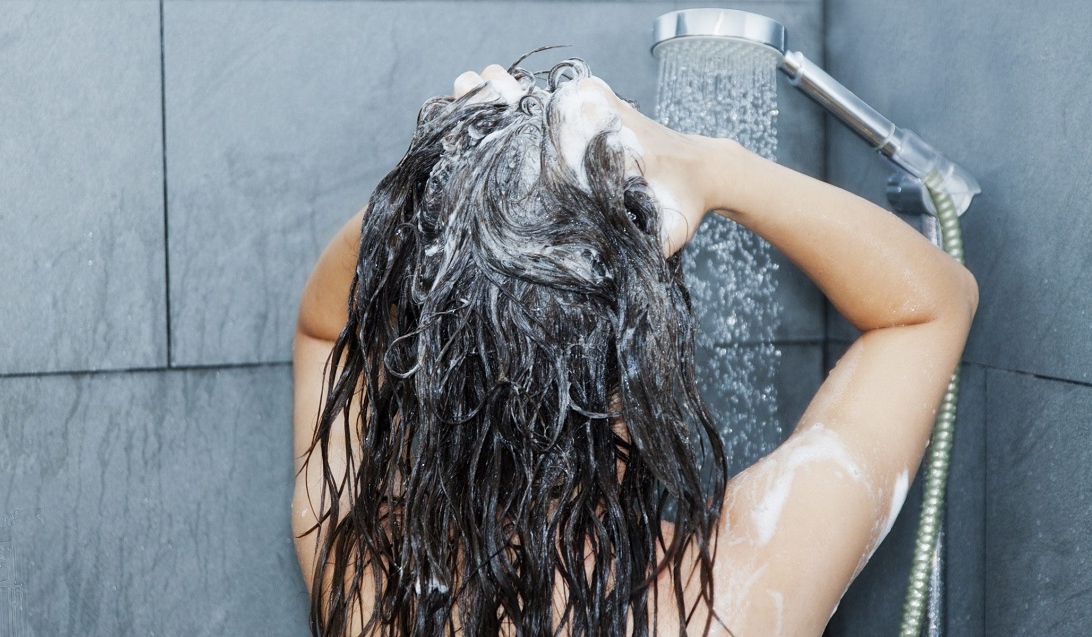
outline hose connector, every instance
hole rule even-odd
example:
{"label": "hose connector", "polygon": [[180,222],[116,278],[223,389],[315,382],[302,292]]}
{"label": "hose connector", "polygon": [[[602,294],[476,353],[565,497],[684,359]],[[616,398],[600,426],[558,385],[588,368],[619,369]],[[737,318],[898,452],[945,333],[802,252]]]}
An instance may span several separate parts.
{"label": "hose connector", "polygon": [[[975,178],[966,170],[939,152],[911,130],[895,127],[890,137],[878,150],[885,155],[897,166],[916,179],[921,180],[931,173],[936,173],[936,186],[932,190],[941,192],[951,197],[958,214],[962,215],[968,208],[974,196],[981,193],[981,187]],[[932,197],[923,197],[928,213],[936,216],[937,212],[934,206]]]}

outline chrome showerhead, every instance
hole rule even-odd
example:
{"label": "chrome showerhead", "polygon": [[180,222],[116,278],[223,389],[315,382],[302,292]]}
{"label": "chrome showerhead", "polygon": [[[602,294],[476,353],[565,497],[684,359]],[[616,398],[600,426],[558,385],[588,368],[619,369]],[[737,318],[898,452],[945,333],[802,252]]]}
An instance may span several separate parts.
{"label": "chrome showerhead", "polygon": [[786,31],[781,23],[762,15],[732,9],[686,9],[667,13],[657,18],[653,26],[653,40],[652,51],[654,55],[660,45],[681,38],[727,38],[749,42],[770,47],[783,56],[787,48]]}

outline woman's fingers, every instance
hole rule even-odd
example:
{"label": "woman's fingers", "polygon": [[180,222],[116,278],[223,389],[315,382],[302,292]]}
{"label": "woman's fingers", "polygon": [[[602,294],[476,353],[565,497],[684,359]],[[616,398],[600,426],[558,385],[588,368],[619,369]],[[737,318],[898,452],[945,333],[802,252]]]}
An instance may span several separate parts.
{"label": "woman's fingers", "polygon": [[453,90],[453,98],[458,99],[475,90],[485,85],[472,100],[476,102],[486,102],[500,99],[511,105],[517,104],[525,92],[517,80],[507,73],[503,67],[494,64],[486,67],[481,74],[471,71],[467,71],[456,78]]}
{"label": "woman's fingers", "polygon": [[454,81],[453,96],[457,100],[484,83],[482,76],[473,71],[467,71],[458,76]]}
{"label": "woman's fingers", "polygon": [[[556,140],[562,160],[571,167],[586,186],[583,162],[588,144],[600,133],[607,131],[612,141],[623,149],[626,163],[625,172],[630,175],[642,174],[649,183],[652,193],[663,209],[661,233],[665,254],[670,255],[684,245],[693,235],[705,212],[703,205],[696,193],[702,186],[693,183],[694,164],[700,157],[689,137],[668,129],[647,118],[615,94],[606,82],[595,76],[564,83],[551,97],[561,117],[561,128],[557,131]],[[494,64],[486,67],[480,74],[469,70],[455,79],[453,96],[457,99],[477,90],[471,100],[475,103],[502,101],[513,107],[528,91],[502,67]]]}
{"label": "woman's fingers", "polygon": [[493,89],[497,91],[505,102],[511,105],[515,105],[525,93],[517,80],[513,77],[501,66],[494,64],[484,69],[481,75]]}

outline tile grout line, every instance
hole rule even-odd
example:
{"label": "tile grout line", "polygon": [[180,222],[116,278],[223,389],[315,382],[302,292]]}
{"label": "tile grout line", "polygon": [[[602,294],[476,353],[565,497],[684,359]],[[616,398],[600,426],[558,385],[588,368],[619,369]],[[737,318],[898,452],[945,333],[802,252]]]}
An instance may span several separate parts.
{"label": "tile grout line", "polygon": [[166,360],[164,365],[168,369],[172,367],[172,345],[171,322],[169,247],[168,214],[167,150],[165,84],[164,5],[163,0],[159,0],[159,33],[160,55],[161,105],[161,138],[163,193],[163,221],[165,289]]}
{"label": "tile grout line", "polygon": [[1005,372],[1047,381],[1055,382],[1083,387],[1092,387],[1092,382],[1087,381],[1070,379],[1028,371],[987,365],[980,365],[977,363],[972,363],[980,366],[988,370]]}
{"label": "tile grout line", "polygon": [[[979,368],[996,372],[1004,372],[1033,378],[1046,381],[1062,383],[1068,385],[1073,385],[1081,387],[1092,388],[1092,381],[1080,380],[1068,378],[1030,371],[987,364],[978,361],[968,360],[961,358],[959,362],[963,365],[972,365]],[[826,344],[837,344],[850,345],[857,339],[851,339],[840,337],[830,337],[826,340]]]}
{"label": "tile grout line", "polygon": [[215,363],[200,365],[176,365],[168,367],[155,366],[90,370],[65,370],[7,373],[0,374],[0,380],[29,379],[66,376],[98,376],[117,375],[135,373],[153,373],[158,372],[179,373],[199,371],[212,371],[290,367],[292,363],[288,360],[277,360],[275,361],[232,363]]}

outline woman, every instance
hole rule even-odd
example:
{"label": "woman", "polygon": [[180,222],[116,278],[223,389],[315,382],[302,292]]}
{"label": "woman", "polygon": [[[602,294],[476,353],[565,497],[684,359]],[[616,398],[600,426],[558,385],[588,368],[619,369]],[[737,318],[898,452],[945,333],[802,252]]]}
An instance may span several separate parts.
{"label": "woman", "polygon": [[[556,66],[544,91],[528,72],[494,66],[458,77],[453,96],[425,104],[409,153],[324,252],[303,293],[295,345],[295,437],[299,471],[292,515],[301,567],[312,594],[312,630],[317,634],[644,634],[819,635],[847,587],[890,528],[926,446],[936,410],[962,351],[978,299],[971,273],[888,213],[848,193],[753,155],[734,142],[676,133],[644,117],[576,61]],[[708,210],[728,217],[768,240],[806,273],[862,334],[827,378],[786,444],[725,484],[723,455],[693,379],[692,325],[676,252],[690,239]]]}

